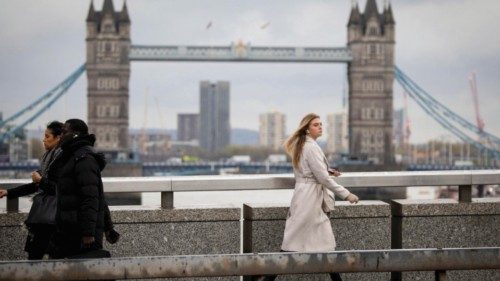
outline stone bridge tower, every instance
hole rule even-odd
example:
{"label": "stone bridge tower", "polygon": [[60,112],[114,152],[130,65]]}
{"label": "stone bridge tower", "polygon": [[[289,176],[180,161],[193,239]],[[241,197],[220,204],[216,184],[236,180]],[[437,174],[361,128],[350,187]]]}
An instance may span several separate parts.
{"label": "stone bridge tower", "polygon": [[129,88],[130,64],[128,56],[131,42],[130,37],[130,21],[126,4],[124,4],[121,12],[115,12],[112,0],[105,0],[101,12],[94,11],[93,1],[91,3],[86,21],[87,25],[86,47],[87,51],[87,60],[86,64],[88,83],[88,122],[90,131],[96,134],[97,139],[96,144],[97,149],[104,152],[113,159],[123,157],[128,150],[129,100]]}
{"label": "stone bridge tower", "polygon": [[376,163],[386,165],[392,165],[394,156],[392,140],[393,96],[395,29],[395,24],[390,3],[385,6],[382,13],[378,11],[376,0],[367,0],[364,13],[360,13],[357,3],[353,4],[348,24],[348,46],[352,53],[353,59],[348,66],[349,92],[349,146],[351,155],[366,155]]}

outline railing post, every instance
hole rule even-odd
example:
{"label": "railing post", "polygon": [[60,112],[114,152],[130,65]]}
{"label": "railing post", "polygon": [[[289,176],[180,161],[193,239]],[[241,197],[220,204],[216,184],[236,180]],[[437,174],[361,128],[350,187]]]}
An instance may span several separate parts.
{"label": "railing post", "polygon": [[6,208],[7,212],[18,212],[19,210],[19,198],[11,198],[7,196],[6,201]]}
{"label": "railing post", "polygon": [[161,192],[161,208],[164,209],[173,209],[174,207],[174,193],[170,191],[168,192]]}
{"label": "railing post", "polygon": [[459,202],[462,203],[468,203],[472,202],[472,185],[460,185],[459,188]]}
{"label": "railing post", "polygon": [[[252,225],[252,207],[248,206],[247,204],[243,204],[243,227],[242,232],[243,230],[242,237],[242,252],[245,253],[252,253],[253,251],[253,245],[252,234],[253,230]],[[250,281],[255,280],[254,276],[243,276],[243,281]]]}
{"label": "railing post", "polygon": [[[391,249],[402,249],[402,209],[401,205],[396,202],[392,200],[390,201],[391,207]],[[402,272],[393,271],[391,274],[391,281],[402,281]]]}
{"label": "railing post", "polygon": [[445,270],[438,270],[436,271],[435,272],[435,281],[447,281],[447,277],[446,272]]}

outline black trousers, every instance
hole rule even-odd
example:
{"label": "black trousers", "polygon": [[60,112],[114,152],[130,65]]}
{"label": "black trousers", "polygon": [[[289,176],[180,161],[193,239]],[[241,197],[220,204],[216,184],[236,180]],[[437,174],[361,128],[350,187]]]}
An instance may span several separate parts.
{"label": "black trousers", "polygon": [[[342,281],[342,278],[341,278],[339,273],[331,273],[329,274],[332,281]],[[274,281],[277,277],[277,275],[268,275],[264,277],[263,281]]]}
{"label": "black trousers", "polygon": [[95,241],[91,246],[87,248],[83,246],[81,233],[77,232],[63,231],[58,230],[52,237],[50,253],[50,258],[56,259],[69,258],[76,256],[76,258],[80,257],[82,258],[87,256],[91,258],[94,253],[88,253],[97,251],[98,255],[101,254],[99,250],[103,249],[103,233],[101,229],[96,229],[94,237]]}
{"label": "black trousers", "polygon": [[28,260],[37,260],[42,259],[45,254],[48,253],[48,247],[52,237],[55,232],[55,226],[51,225],[40,224],[36,225],[32,225],[28,226],[29,233],[25,245],[25,250],[28,254]]}

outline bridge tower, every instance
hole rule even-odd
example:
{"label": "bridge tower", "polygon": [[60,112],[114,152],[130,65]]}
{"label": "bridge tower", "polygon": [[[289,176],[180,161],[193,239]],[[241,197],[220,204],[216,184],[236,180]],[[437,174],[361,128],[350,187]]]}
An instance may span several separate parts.
{"label": "bridge tower", "polygon": [[96,144],[97,149],[106,153],[114,159],[122,153],[128,151],[129,99],[129,88],[130,64],[128,56],[131,43],[130,36],[130,19],[125,1],[121,12],[115,12],[112,0],[105,0],[101,12],[94,10],[93,1],[91,3],[86,21],[87,27],[86,45],[87,53],[87,60],[86,64],[88,83],[88,122],[90,131],[96,134],[97,139]]}
{"label": "bridge tower", "polygon": [[376,0],[367,0],[364,13],[360,13],[357,3],[354,0],[348,24],[348,46],[352,52],[353,60],[348,65],[349,95],[349,146],[351,155],[366,155],[377,163],[387,165],[393,163],[394,154],[392,140],[393,89],[394,71],[395,24],[390,3],[386,4],[382,13],[379,13]]}

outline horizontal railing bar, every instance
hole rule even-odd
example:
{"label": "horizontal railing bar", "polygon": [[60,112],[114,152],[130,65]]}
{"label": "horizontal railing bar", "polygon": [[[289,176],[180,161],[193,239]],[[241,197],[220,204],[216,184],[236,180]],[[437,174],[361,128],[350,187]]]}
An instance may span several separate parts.
{"label": "horizontal railing bar", "polygon": [[[104,191],[107,192],[115,192],[119,193],[126,192],[165,192],[172,191],[172,179],[169,177],[103,177]],[[20,185],[28,183],[32,181],[25,179],[0,179],[0,188],[7,188],[7,189],[16,187]]]}
{"label": "horizontal railing bar", "polygon": [[181,177],[172,178],[172,188],[174,192],[179,191],[213,191],[236,190],[250,190],[293,189],[295,182],[294,178],[292,174],[285,174],[281,175],[244,175],[222,176],[203,176]]}
{"label": "horizontal railing bar", "polygon": [[[157,177],[127,177],[103,178],[105,192],[167,192],[190,191],[213,191],[236,190],[260,190],[283,189],[293,189],[295,181],[292,174],[277,175],[273,174],[263,175],[201,176]],[[443,171],[401,172],[360,172],[346,173],[334,180],[347,187],[388,187],[465,185],[478,184],[500,184],[500,170],[469,170],[467,171]],[[0,188],[10,188],[29,182],[29,180],[12,180],[0,179]]]}
{"label": "horizontal railing bar", "polygon": [[487,248],[424,249],[380,250],[344,251],[313,253],[283,253],[200,255],[178,256],[133,257],[100,259],[24,261],[8,261],[0,262],[0,280],[91,280],[190,277],[236,276],[245,275],[290,274],[339,272],[378,272],[403,271],[460,270],[500,269],[500,247],[489,247]]}

